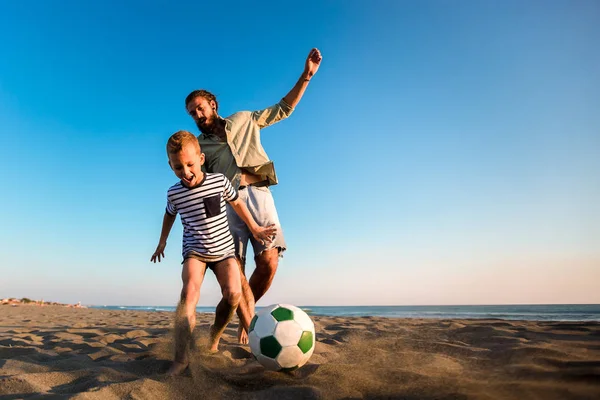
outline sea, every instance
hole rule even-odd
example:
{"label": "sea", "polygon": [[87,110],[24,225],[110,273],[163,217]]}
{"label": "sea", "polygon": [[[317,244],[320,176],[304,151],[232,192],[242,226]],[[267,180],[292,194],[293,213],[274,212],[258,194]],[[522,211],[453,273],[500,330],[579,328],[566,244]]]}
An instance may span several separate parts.
{"label": "sea", "polygon": [[[334,316],[353,317],[372,316],[396,318],[453,319],[493,319],[516,320],[555,321],[600,321],[600,304],[558,304],[554,305],[455,305],[433,306],[299,306],[310,315],[321,316]],[[105,306],[90,306],[88,307],[109,310],[130,310],[154,312],[159,311],[174,312],[175,306]],[[197,312],[214,313],[215,307],[197,307]]]}

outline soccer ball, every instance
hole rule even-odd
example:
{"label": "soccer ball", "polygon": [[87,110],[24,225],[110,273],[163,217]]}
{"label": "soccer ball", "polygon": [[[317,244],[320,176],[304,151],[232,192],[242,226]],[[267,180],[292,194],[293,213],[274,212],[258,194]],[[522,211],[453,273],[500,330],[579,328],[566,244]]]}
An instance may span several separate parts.
{"label": "soccer ball", "polygon": [[308,315],[298,307],[286,304],[275,304],[260,310],[252,319],[249,329],[249,340],[251,351],[259,363],[269,370],[276,371],[292,371],[304,365],[312,355],[315,345],[315,335],[314,324]]}

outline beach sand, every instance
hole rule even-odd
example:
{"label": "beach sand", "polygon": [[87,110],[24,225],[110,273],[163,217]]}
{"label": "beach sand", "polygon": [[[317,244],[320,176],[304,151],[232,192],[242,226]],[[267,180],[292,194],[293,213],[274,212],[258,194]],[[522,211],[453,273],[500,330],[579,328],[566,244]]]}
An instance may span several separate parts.
{"label": "beach sand", "polygon": [[172,353],[172,325],[174,313],[163,312],[113,311],[94,309],[78,309],[55,306],[1,306],[0,311],[0,398],[143,399],[197,398],[210,399],[359,399],[600,399],[600,323],[473,320],[390,319],[377,317],[314,317],[317,339],[315,353],[307,365],[292,373],[268,372],[252,359],[248,346],[237,346],[235,339],[237,322],[233,322],[226,330],[219,353],[211,355],[203,351],[213,315],[198,314],[197,347],[190,369],[184,376],[168,377],[161,374],[168,366]]}

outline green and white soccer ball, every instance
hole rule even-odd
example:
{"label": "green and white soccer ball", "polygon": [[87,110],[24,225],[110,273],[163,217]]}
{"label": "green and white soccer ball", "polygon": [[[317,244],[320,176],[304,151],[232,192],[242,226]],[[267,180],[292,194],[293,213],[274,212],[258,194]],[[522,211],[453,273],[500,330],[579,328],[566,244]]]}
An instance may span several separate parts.
{"label": "green and white soccer ball", "polygon": [[296,306],[285,304],[275,304],[260,310],[253,318],[249,328],[249,341],[251,350],[256,359],[268,370],[277,371],[289,371],[297,369],[306,363],[313,353],[315,346],[315,335],[314,324],[310,317],[302,310]]}

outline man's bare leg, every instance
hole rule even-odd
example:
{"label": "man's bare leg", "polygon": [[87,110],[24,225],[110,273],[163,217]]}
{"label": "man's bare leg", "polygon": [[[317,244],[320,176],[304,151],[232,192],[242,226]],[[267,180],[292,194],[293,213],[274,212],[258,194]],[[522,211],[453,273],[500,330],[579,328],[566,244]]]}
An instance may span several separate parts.
{"label": "man's bare leg", "polygon": [[278,267],[279,255],[279,248],[273,248],[263,251],[262,253],[255,257],[256,267],[249,281],[249,285],[252,291],[254,297],[254,301],[256,302],[263,297],[271,285]]}
{"label": "man's bare leg", "polygon": [[206,264],[196,259],[189,258],[184,261],[182,273],[183,289],[182,287],[180,303],[177,308],[175,318],[175,358],[171,366],[167,372],[168,375],[177,375],[183,372],[189,364],[188,351],[192,338],[192,333],[196,323],[196,308],[200,295],[200,288],[203,281],[206,268]]}
{"label": "man's bare leg", "polygon": [[240,269],[241,278],[242,296],[237,312],[238,317],[240,322],[238,328],[238,342],[241,344],[248,344],[248,333],[244,325],[243,320],[248,321],[248,327],[255,313],[255,303],[253,294],[245,275],[245,264],[240,259],[236,259]]}
{"label": "man's bare leg", "polygon": [[242,296],[241,283],[241,276],[239,266],[234,258],[229,258],[217,264],[214,269],[217,280],[220,286],[223,297],[217,306],[215,313],[215,320],[214,324],[210,329],[210,351],[214,352],[218,351],[218,345],[222,334],[226,326],[233,316],[240,302]]}

